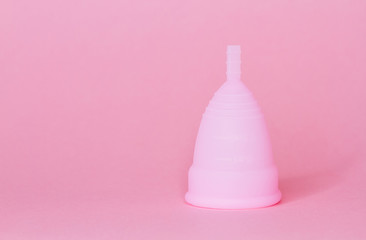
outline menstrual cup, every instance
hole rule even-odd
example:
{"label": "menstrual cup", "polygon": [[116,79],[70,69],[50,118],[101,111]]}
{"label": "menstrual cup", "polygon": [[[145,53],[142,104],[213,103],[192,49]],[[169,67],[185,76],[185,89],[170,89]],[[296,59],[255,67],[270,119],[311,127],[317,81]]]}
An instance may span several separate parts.
{"label": "menstrual cup", "polygon": [[273,160],[270,142],[263,116],[257,103],[250,92],[241,81],[241,53],[240,46],[227,46],[227,80],[214,95],[206,109],[201,121],[195,147],[193,163],[189,170],[188,191],[185,196],[187,202],[196,206],[221,209],[234,209],[257,208],[273,205],[280,200],[281,194],[278,188],[278,172]]}

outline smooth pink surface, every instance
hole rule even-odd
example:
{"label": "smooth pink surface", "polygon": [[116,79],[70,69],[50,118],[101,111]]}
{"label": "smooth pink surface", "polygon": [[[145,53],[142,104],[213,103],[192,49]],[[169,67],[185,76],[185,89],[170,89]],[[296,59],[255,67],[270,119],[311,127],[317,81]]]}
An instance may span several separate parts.
{"label": "smooth pink surface", "polygon": [[[58,1],[35,0],[31,1],[2,0],[0,7],[0,239],[244,239],[365,239],[366,124],[366,2],[353,0],[333,1],[206,1]],[[225,47],[229,44],[241,44],[243,52],[245,83],[257,99],[266,119],[280,176],[280,189],[284,197],[276,207],[245,211],[223,211],[194,208],[185,204],[183,198],[187,188],[187,171],[192,161],[194,141],[202,113],[209,99],[225,78]]]}

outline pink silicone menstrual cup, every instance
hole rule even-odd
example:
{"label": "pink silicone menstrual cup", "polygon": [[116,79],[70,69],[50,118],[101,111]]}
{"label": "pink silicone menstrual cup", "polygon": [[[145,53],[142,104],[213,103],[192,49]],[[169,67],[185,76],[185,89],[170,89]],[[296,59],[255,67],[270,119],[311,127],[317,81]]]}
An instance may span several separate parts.
{"label": "pink silicone menstrual cup", "polygon": [[241,51],[239,46],[227,46],[227,80],[215,94],[203,115],[196,142],[193,163],[189,171],[188,191],[185,197],[186,201],[192,205],[211,208],[228,209],[256,208],[273,205],[280,200],[281,194],[278,188],[278,173],[273,161],[270,142],[264,119],[258,105],[250,92],[240,80],[241,73],[240,69],[241,61],[240,57]]}

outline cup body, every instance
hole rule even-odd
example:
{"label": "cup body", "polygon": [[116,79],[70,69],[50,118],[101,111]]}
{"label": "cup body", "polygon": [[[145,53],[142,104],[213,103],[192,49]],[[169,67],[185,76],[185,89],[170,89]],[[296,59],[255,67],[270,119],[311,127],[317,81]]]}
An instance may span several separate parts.
{"label": "cup body", "polygon": [[263,115],[252,95],[242,82],[226,82],[218,91],[210,102],[202,118],[196,141],[193,163],[189,170],[188,192],[185,197],[186,201],[192,205],[211,208],[228,209],[258,208],[273,205],[280,200],[281,194],[278,188],[278,173],[273,161],[270,141]]}

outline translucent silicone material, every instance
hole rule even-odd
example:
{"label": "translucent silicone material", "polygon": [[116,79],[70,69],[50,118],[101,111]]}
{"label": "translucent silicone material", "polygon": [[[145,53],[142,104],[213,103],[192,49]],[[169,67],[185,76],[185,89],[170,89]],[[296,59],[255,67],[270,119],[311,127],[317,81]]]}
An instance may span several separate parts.
{"label": "translucent silicone material", "polygon": [[278,188],[278,176],[277,169],[273,162],[270,142],[263,116],[253,96],[240,80],[241,51],[239,46],[227,46],[227,80],[215,94],[205,111],[202,118],[196,142],[193,163],[189,171],[188,191],[185,197],[186,201],[193,205],[202,207],[224,209],[238,209],[263,207],[273,205],[280,200],[281,194]]}

